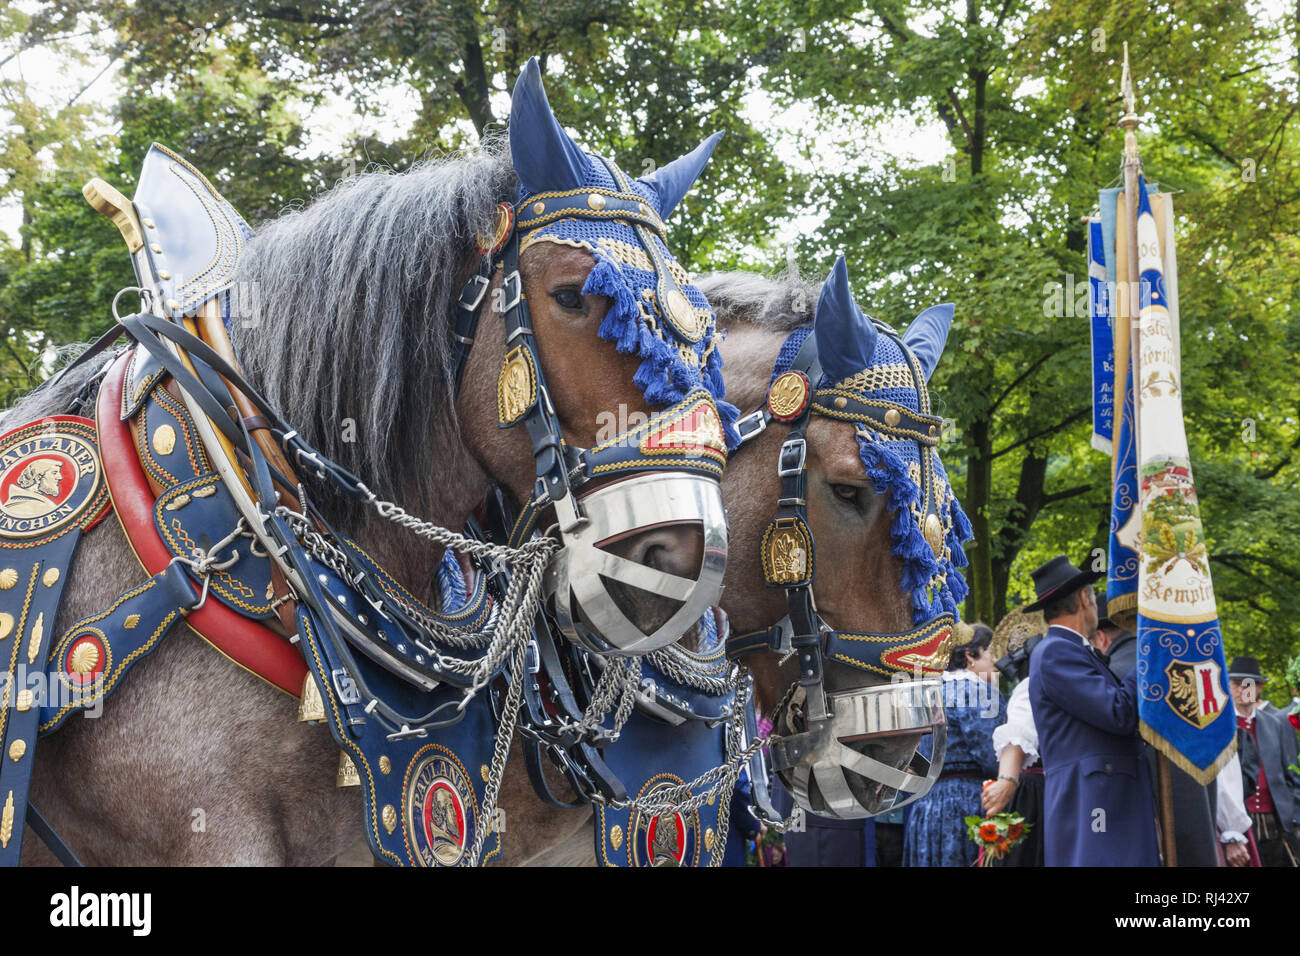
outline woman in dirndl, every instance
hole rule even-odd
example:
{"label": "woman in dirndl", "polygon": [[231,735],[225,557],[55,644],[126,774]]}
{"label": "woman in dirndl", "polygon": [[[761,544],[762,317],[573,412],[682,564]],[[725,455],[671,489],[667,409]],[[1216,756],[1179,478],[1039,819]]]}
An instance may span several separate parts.
{"label": "woman in dirndl", "polygon": [[1040,612],[1025,614],[1018,609],[1009,613],[999,625],[993,639],[993,653],[998,658],[995,665],[1004,675],[1017,681],[1008,700],[1006,722],[995,729],[992,742],[999,761],[997,779],[982,792],[982,804],[987,816],[1006,811],[1019,814],[1029,826],[1026,836],[1001,859],[990,865],[1013,867],[1044,867],[1043,825],[1045,780],[1038,750],[1038,739],[1029,698],[1030,654],[1047,628]]}
{"label": "woman in dirndl", "polygon": [[[993,631],[983,624],[969,625],[959,622],[953,629],[962,643],[953,649],[947,670],[942,676],[947,732],[946,754],[941,775],[930,791],[913,805],[904,829],[903,866],[968,866],[975,863],[979,850],[968,834],[965,817],[983,814],[980,797],[982,781],[996,774],[997,762],[993,747],[993,730],[1005,720],[1006,701],[998,690],[990,647]],[[933,739],[929,734],[921,741],[920,751],[929,758]]]}

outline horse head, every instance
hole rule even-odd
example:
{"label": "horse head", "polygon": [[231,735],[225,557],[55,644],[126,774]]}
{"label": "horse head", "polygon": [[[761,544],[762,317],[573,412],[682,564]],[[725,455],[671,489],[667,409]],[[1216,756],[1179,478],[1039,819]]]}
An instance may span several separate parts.
{"label": "horse head", "polygon": [[[885,684],[936,674],[946,666],[957,605],[967,591],[957,566],[966,564],[960,543],[971,535],[936,451],[942,423],[932,415],[927,384],[944,346],[952,306],[937,306],[920,314],[900,337],[862,314],[849,291],[847,270],[841,258],[822,287],[725,274],[700,280],[730,337],[725,347],[732,396],[742,408],[760,409],[739,422],[746,449],[734,454],[724,480],[731,546],[722,605],[731,620],[730,653],[752,667],[759,709],[773,718],[777,734],[806,739],[814,724],[822,720],[821,760],[791,760],[781,776],[807,810],[848,818],[881,811],[924,792],[914,759],[920,738],[943,714],[926,682],[907,688],[901,699]],[[862,719],[867,711],[889,718],[868,728]]]}
{"label": "horse head", "polygon": [[[404,174],[365,173],[302,211],[266,227],[253,242],[245,275],[259,288],[258,321],[237,335],[236,347],[249,374],[326,455],[369,480],[378,495],[395,497],[447,527],[459,528],[495,482],[509,491],[522,510],[514,539],[538,530],[556,530],[566,546],[553,564],[549,584],[572,635],[603,651],[638,652],[670,641],[717,598],[727,549],[719,480],[735,409],[724,401],[713,313],[665,245],[666,219],[701,172],[718,137],[651,175],[633,181],[609,161],[580,149],[549,108],[536,61],[530,59],[514,91],[508,137],[456,158],[421,165]],[[428,590],[427,568],[438,553],[423,553],[405,562],[418,586]],[[368,534],[354,505],[335,499],[332,517],[353,518],[359,535]],[[370,541],[390,564],[401,566],[404,545]],[[295,356],[296,368],[280,368],[286,355]]]}

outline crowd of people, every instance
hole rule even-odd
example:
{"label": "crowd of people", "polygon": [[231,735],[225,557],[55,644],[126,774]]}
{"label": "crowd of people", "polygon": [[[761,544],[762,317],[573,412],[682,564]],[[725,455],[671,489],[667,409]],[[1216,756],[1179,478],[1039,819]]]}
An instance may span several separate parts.
{"label": "crowd of people", "polygon": [[[1106,600],[1092,589],[1102,574],[1080,570],[1060,555],[1033,572],[1036,599],[998,627],[1005,646],[997,647],[994,631],[983,624],[963,625],[942,681],[947,728],[946,755],[940,777],[924,798],[887,816],[842,822],[807,816],[802,827],[785,835],[784,854],[767,852],[768,865],[967,866],[976,864],[981,849],[970,836],[967,818],[1012,812],[1029,824],[1024,837],[991,866],[1155,866],[1171,851],[1180,866],[1297,866],[1300,859],[1300,698],[1285,712],[1264,700],[1259,690],[1269,682],[1255,657],[1236,656],[1228,671],[1237,724],[1237,751],[1207,787],[1170,765],[1174,829],[1172,847],[1161,848],[1155,791],[1156,753],[1138,734],[1137,643],[1135,635],[1111,621],[1100,611]],[[1012,685],[1009,697],[999,690],[999,674]],[[929,757],[928,737],[920,749]]]}

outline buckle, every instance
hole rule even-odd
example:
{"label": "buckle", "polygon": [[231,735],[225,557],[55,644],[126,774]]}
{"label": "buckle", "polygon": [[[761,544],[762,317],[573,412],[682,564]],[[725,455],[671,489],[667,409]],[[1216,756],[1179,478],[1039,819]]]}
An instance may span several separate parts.
{"label": "buckle", "polygon": [[762,433],[768,427],[764,410],[761,408],[738,419],[735,426],[740,437],[740,443],[742,444]]}
{"label": "buckle", "polygon": [[469,312],[474,312],[482,302],[490,283],[489,278],[480,274],[475,274],[465,285],[462,289],[458,302],[459,307]]}
{"label": "buckle", "polygon": [[520,303],[522,296],[521,278],[519,271],[516,269],[504,277],[501,288],[503,300],[497,309],[503,315],[514,309]]}
{"label": "buckle", "polygon": [[782,446],[778,467],[778,476],[783,478],[793,476],[803,471],[806,461],[806,441],[802,436],[786,439]]}
{"label": "buckle", "polygon": [[534,638],[526,645],[525,662],[525,669],[528,674],[535,675],[539,673],[541,668],[540,650],[536,639]]}

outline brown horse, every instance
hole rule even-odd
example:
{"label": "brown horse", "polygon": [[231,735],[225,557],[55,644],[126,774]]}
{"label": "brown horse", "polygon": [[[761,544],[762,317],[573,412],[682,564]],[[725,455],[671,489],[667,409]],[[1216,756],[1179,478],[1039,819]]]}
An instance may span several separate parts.
{"label": "brown horse", "polygon": [[[516,203],[522,183],[531,193],[574,185],[549,179],[558,152],[569,166],[581,153],[556,122],[534,77],[535,88],[515,102],[510,131],[513,161],[502,142],[398,175],[366,174],[330,192],[305,209],[262,228],[248,244],[239,279],[257,291],[255,309],[232,333],[233,350],[249,379],[317,450],[366,480],[377,493],[446,528],[461,528],[494,482],[526,500],[536,474],[533,454],[523,428],[499,429],[496,382],[505,351],[502,319],[496,308],[485,307],[458,394],[454,388],[452,305],[481,259],[476,237],[492,236],[500,205]],[[137,665],[96,720],[73,720],[39,748],[30,800],[87,864],[312,864],[328,861],[355,838],[362,815],[359,789],[336,787],[338,749],[325,728],[295,722],[296,701],[223,659],[183,626]],[[596,261],[587,249],[543,240],[522,251],[520,268],[551,401],[569,445],[594,446],[600,421],[614,408],[644,414],[655,407],[633,381],[641,360],[597,334],[612,299],[582,292]],[[109,518],[83,537],[73,565],[55,629],[101,610],[143,574],[117,521]],[[321,509],[419,599],[435,602],[430,571],[442,558],[441,547],[390,524],[362,521],[355,508],[322,494]],[[625,544],[624,556],[670,573],[693,577],[703,548],[700,531],[669,526],[640,533]],[[20,404],[0,420],[0,430],[63,410],[97,375],[92,364]],[[669,214],[708,156],[696,154],[661,169],[655,184],[662,214]],[[622,605],[629,618],[648,632],[665,614],[654,595]],[[22,862],[49,863],[50,854],[28,829]],[[498,303],[499,271],[485,301]]]}
{"label": "brown horse", "polygon": [[[814,416],[807,430],[808,518],[819,558],[813,584],[818,612],[832,628],[859,632],[890,633],[907,631],[913,624],[913,596],[903,588],[903,561],[891,550],[891,528],[896,516],[885,493],[877,493],[865,471],[853,423]],[[696,283],[706,294],[728,336],[723,345],[728,396],[744,413],[764,403],[777,355],[792,330],[811,323],[821,284],[798,280],[779,281],[744,273],[704,275]],[[734,634],[770,627],[787,613],[783,590],[765,586],[760,551],[763,534],[776,511],[780,488],[776,465],[785,432],[777,423],[730,458],[722,484],[728,517],[729,555],[722,605]],[[501,801],[507,815],[506,860],[560,865],[593,864],[589,810],[551,810],[538,803],[519,762],[510,763]],[[745,658],[753,670],[758,708],[767,715],[798,677],[795,662],[762,652]],[[826,666],[828,691],[883,683],[889,679],[831,662]],[[922,734],[904,734],[871,750],[876,758],[902,767],[914,751]]]}

